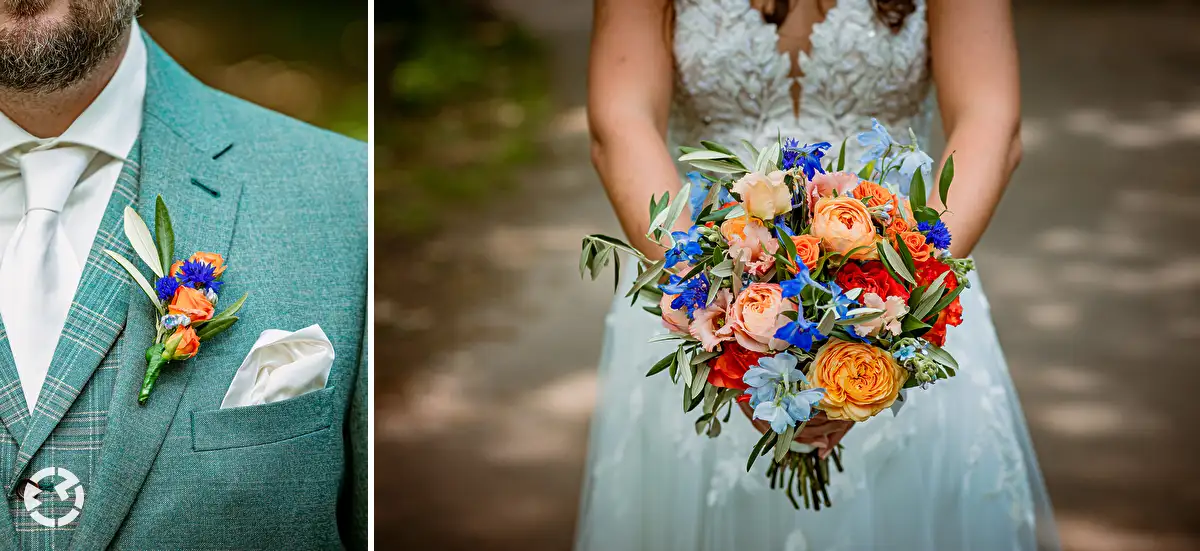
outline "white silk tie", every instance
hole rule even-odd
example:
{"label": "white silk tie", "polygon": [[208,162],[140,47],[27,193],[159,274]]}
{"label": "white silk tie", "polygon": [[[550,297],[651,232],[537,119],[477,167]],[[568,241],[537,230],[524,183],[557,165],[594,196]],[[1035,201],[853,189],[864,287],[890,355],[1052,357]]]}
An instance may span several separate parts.
{"label": "white silk tie", "polygon": [[0,312],[28,408],[33,412],[46,377],[82,272],[82,268],[60,223],[60,215],[73,188],[95,155],[95,151],[88,148],[65,146],[25,153],[18,159],[26,197],[25,212],[0,259]]}

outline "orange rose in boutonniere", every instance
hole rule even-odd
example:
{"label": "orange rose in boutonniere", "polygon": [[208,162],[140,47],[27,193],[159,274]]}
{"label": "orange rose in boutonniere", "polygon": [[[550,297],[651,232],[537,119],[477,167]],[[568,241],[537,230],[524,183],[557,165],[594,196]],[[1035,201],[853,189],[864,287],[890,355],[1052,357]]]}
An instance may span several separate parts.
{"label": "orange rose in boutonniere", "polygon": [[193,288],[179,286],[176,291],[172,301],[168,307],[168,313],[173,314],[180,314],[187,315],[191,323],[210,320],[214,312],[214,306],[202,292]]}

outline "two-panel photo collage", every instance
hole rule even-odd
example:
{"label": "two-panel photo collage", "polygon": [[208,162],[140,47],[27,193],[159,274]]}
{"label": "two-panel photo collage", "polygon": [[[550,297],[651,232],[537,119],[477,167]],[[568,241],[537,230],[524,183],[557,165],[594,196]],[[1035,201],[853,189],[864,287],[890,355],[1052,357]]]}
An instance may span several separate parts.
{"label": "two-panel photo collage", "polygon": [[1200,359],[1200,4],[1193,0],[43,0],[0,0],[0,490],[0,551],[186,550],[653,551],[1180,551],[1200,550]]}

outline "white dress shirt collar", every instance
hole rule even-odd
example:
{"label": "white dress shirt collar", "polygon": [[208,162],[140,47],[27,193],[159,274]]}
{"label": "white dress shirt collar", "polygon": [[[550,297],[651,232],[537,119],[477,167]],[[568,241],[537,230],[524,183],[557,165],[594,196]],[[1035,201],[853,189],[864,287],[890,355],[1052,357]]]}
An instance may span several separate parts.
{"label": "white dress shirt collar", "polygon": [[98,96],[61,136],[42,139],[35,137],[10,120],[6,115],[0,112],[0,153],[6,153],[25,144],[36,143],[38,149],[53,147],[59,143],[69,143],[90,147],[115,159],[126,160],[140,132],[142,120],[146,85],[147,57],[145,45],[139,25],[135,20],[132,24],[129,42],[116,72]]}

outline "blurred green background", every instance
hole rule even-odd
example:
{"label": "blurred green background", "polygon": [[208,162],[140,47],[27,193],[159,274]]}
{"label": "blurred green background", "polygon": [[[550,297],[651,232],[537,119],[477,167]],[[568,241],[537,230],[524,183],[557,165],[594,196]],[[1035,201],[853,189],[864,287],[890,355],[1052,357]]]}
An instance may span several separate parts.
{"label": "blurred green background", "polygon": [[257,0],[251,3],[231,0],[207,0],[203,2],[182,2],[167,0],[144,0],[138,21],[162,47],[195,76],[214,87],[294,117],[361,140],[367,140],[368,102],[368,15],[366,2],[332,2],[324,0]]}
{"label": "blurred green background", "polygon": [[381,244],[430,230],[477,205],[500,190],[511,189],[514,168],[535,157],[537,133],[549,109],[547,72],[538,43],[520,28],[498,16],[487,3],[467,0],[403,0],[376,4],[376,232]]}

